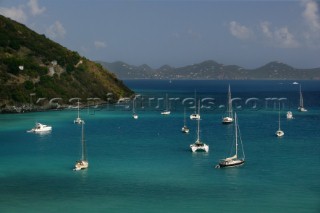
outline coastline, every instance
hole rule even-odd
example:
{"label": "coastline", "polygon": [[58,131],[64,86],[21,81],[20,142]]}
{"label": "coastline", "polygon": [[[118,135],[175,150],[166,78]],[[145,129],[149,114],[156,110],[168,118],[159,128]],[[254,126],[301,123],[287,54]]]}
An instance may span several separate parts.
{"label": "coastline", "polygon": [[[256,87],[254,92],[259,92],[264,91],[259,89],[259,86],[263,84],[270,84],[270,86],[273,91],[277,91],[281,87],[275,87],[273,83],[284,86],[287,86],[288,91],[298,91],[295,84],[299,81],[303,86],[304,92],[317,91],[317,87],[314,91],[315,84],[318,80],[278,80],[280,79],[272,80],[271,79],[265,80],[236,80],[232,79],[226,80],[202,79],[122,79],[123,82],[132,90],[136,93],[140,93],[142,88],[155,89],[159,92],[163,91],[158,89],[163,85],[167,85],[161,89],[165,90],[169,88],[175,90],[181,88],[189,90],[193,92],[196,88],[200,92],[214,93],[213,92],[225,93],[225,85],[231,84],[238,89],[240,89],[248,83],[255,83]],[[41,105],[32,103],[16,103],[15,105],[3,104],[0,108],[0,114],[11,114],[22,113],[39,112],[63,110],[73,109],[77,109],[77,102],[75,102],[78,98],[63,100],[60,98],[54,98],[49,101],[47,101]],[[109,100],[103,100],[99,98],[88,98],[84,100],[79,109],[92,108],[96,108],[110,104],[116,104],[122,98],[127,98],[125,97],[121,97],[116,100],[111,97]],[[203,88],[210,89],[205,91]],[[211,87],[207,87],[208,85],[212,85]],[[202,81],[202,84],[197,84]],[[10,102],[8,99],[6,102]]]}

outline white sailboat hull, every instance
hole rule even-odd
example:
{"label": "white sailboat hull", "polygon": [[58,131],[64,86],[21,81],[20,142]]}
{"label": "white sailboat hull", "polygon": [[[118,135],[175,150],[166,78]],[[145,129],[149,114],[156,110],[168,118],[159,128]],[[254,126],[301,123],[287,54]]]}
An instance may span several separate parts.
{"label": "white sailboat hull", "polygon": [[297,109],[301,112],[307,112],[307,108],[306,110],[304,107],[300,107]]}
{"label": "white sailboat hull", "polygon": [[87,169],[89,164],[88,163],[87,161],[81,160],[76,162],[74,170],[77,171],[85,169]]}
{"label": "white sailboat hull", "polygon": [[225,117],[222,119],[222,123],[225,124],[231,124],[233,122],[233,118],[229,117]]}
{"label": "white sailboat hull", "polygon": [[203,151],[208,152],[209,150],[209,146],[203,143],[201,144],[193,143],[195,144],[191,144],[190,147],[192,152]]}
{"label": "white sailboat hull", "polygon": [[171,111],[164,111],[160,113],[163,115],[170,115],[171,113]]}
{"label": "white sailboat hull", "polygon": [[189,133],[190,130],[189,129],[187,126],[183,126],[185,127],[182,127],[181,131],[184,133]]}
{"label": "white sailboat hull", "polygon": [[138,119],[138,115],[137,114],[133,114],[133,118],[136,119]]}
{"label": "white sailboat hull", "polygon": [[191,120],[199,120],[200,119],[200,115],[198,114],[191,114],[190,117]]}
{"label": "white sailboat hull", "polygon": [[219,167],[221,168],[228,167],[232,167],[239,166],[243,165],[245,161],[242,159],[226,160],[225,159],[219,162]]}
{"label": "white sailboat hull", "polygon": [[76,124],[80,124],[84,121],[79,117],[78,118],[77,117],[75,121],[74,119],[74,123]]}
{"label": "white sailboat hull", "polygon": [[291,111],[288,111],[286,115],[287,119],[293,119],[293,115]]}
{"label": "white sailboat hull", "polygon": [[275,131],[277,132],[275,133],[277,137],[281,137],[284,136],[284,132],[281,130],[277,130],[279,131]]}

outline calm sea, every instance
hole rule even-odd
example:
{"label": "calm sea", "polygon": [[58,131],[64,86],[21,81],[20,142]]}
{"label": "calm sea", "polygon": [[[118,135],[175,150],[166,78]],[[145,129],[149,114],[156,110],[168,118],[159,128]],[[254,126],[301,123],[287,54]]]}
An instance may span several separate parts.
{"label": "calm sea", "polygon": [[[106,106],[99,108],[81,109],[80,116],[86,121],[85,132],[89,164],[88,170],[72,172],[75,161],[80,158],[80,149],[81,127],[73,123],[78,111],[71,110],[18,114],[0,114],[0,213],[74,212],[156,213],[170,212],[177,213],[237,212],[254,213],[284,212],[295,213],[320,213],[320,81],[301,81],[305,107],[309,111],[301,114],[297,110],[299,99],[299,86],[291,81],[181,81],[135,80],[124,82],[139,94],[135,102],[139,120],[132,119],[132,103],[123,103],[116,106]],[[221,119],[225,111],[228,83],[231,86],[234,110],[237,111],[246,158],[246,164],[237,168],[215,169],[219,159],[229,156],[233,135],[233,125],[221,125]],[[196,141],[196,122],[186,118],[190,131],[188,135],[181,133],[185,109],[188,117],[194,110],[194,93],[201,102],[201,140],[210,146],[210,153],[191,153],[189,145]],[[34,126],[36,121],[53,126],[52,133],[42,135],[25,132]],[[279,101],[281,108],[281,127],[285,134],[283,138],[277,138],[274,133],[278,128]],[[167,94],[172,113],[168,116],[160,115]],[[290,109],[293,113],[294,120],[287,120],[285,115]]]}

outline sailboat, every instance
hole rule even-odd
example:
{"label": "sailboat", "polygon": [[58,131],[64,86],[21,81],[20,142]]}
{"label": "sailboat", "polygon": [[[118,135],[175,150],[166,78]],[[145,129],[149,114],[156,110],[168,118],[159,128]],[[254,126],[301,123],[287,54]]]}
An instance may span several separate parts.
{"label": "sailboat", "polygon": [[197,105],[196,90],[195,93],[195,99],[194,97],[195,102],[194,100],[195,106],[194,105],[195,110],[194,113],[190,115],[190,119],[193,120],[199,120],[200,119],[200,115],[201,114],[197,113]]}
{"label": "sailboat", "polygon": [[292,112],[290,111],[288,111],[286,115],[287,119],[293,119],[294,118]]}
{"label": "sailboat", "polygon": [[76,162],[74,170],[76,171],[84,169],[87,169],[89,164],[88,165],[87,157],[85,141],[84,136],[84,121],[81,122],[82,127],[82,131],[81,144],[81,152],[82,150],[81,158],[80,160]]}
{"label": "sailboat", "polygon": [[135,97],[133,100],[133,108],[132,109],[133,111],[132,114],[133,112],[132,116],[134,119],[138,119],[138,115],[135,111]]}
{"label": "sailboat", "polygon": [[162,115],[170,115],[171,113],[170,109],[169,111],[168,102],[168,94],[166,94],[165,107],[166,107],[164,111],[161,112]]}
{"label": "sailboat", "polygon": [[280,119],[281,121],[280,116],[280,102],[279,104],[279,113],[278,117],[279,121],[278,119],[278,125],[279,123],[278,129],[275,134],[276,134],[277,137],[282,137],[284,134],[283,130],[282,132],[280,125],[281,127],[281,124]]}
{"label": "sailboat", "polygon": [[79,124],[80,124],[84,121],[80,118],[80,111],[79,100],[78,103],[78,108],[77,106],[78,110],[78,116],[74,121],[74,123]]}
{"label": "sailboat", "polygon": [[301,89],[301,84],[299,84],[300,88],[299,86],[300,90],[300,98],[298,110],[301,112],[307,112],[307,109],[304,108],[303,97]]}
{"label": "sailboat", "polygon": [[181,130],[183,133],[189,133],[189,129],[186,124],[186,110],[184,107],[184,125]]}
{"label": "sailboat", "polygon": [[[235,149],[235,153],[233,156],[220,160],[219,164],[216,167],[216,168],[231,167],[243,165],[245,161],[245,156],[243,148],[243,146],[241,138],[240,131],[237,119],[237,117],[236,112],[234,116],[235,124],[235,132],[234,143],[235,143],[232,147],[236,148]],[[240,159],[239,156],[239,149],[238,146],[240,141],[242,153],[242,157]]]}
{"label": "sailboat", "polygon": [[[209,146],[201,141],[200,138],[200,119],[198,119],[197,122],[198,126],[197,131],[197,138],[196,142],[190,145],[190,147],[193,153],[194,152],[199,151],[203,151],[208,152],[209,150]],[[200,102],[199,100],[198,114],[200,115]]]}
{"label": "sailboat", "polygon": [[227,116],[222,119],[222,123],[225,124],[231,124],[233,121],[232,103],[231,96],[231,91],[230,86],[229,84],[228,93],[228,101],[227,112]]}

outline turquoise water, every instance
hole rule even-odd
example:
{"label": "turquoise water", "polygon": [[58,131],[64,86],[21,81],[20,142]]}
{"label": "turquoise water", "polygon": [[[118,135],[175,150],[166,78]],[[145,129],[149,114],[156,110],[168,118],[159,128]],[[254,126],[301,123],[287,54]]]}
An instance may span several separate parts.
{"label": "turquoise water", "polygon": [[[86,122],[85,129],[89,166],[88,170],[76,172],[72,170],[75,162],[80,156],[80,147],[81,127],[73,124],[77,112],[72,110],[19,114],[0,114],[0,213],[28,212],[45,212],[137,212],[141,213],[164,212],[269,212],[312,212],[316,213],[320,211],[320,126],[320,84],[316,81],[303,81],[303,91],[307,113],[296,112],[298,101],[298,89],[291,82],[265,81],[171,81],[125,81],[128,85],[144,97],[137,100],[139,120],[132,119],[130,106],[105,107],[95,111],[81,110],[81,116]],[[221,125],[228,83],[231,83],[233,97],[238,98],[237,111],[247,162],[241,167],[224,169],[214,169],[220,158],[227,157],[231,146],[233,126]],[[203,102],[201,128],[201,139],[211,147],[209,153],[191,153],[188,146],[196,140],[196,122],[186,119],[191,132],[187,135],[180,133],[183,122],[183,108],[187,106],[187,115],[193,112],[191,99],[196,88],[199,99],[211,98]],[[278,127],[278,117],[277,104],[264,102],[270,97],[287,98],[282,104],[281,125],[285,133],[284,138],[276,138],[274,134]],[[25,132],[32,128],[35,122],[42,122],[53,126],[53,130],[50,134],[40,135]],[[159,115],[163,105],[160,98],[165,96],[166,92],[172,99],[172,114],[166,117]],[[296,119],[286,121],[285,112],[290,109]],[[254,96],[256,105],[246,101]]]}

